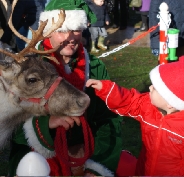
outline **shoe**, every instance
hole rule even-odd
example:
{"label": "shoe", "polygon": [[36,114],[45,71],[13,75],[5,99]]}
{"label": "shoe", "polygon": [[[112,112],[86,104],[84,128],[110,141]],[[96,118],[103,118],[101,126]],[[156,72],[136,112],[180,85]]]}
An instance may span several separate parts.
{"label": "shoe", "polygon": [[99,53],[99,51],[96,47],[92,47],[90,52],[95,54]]}
{"label": "shoe", "polygon": [[148,28],[143,29],[139,28],[141,29],[137,29],[136,32],[141,32],[148,31]]}
{"label": "shoe", "polygon": [[104,45],[104,42],[105,38],[101,36],[99,36],[98,43],[97,42],[97,47],[101,49],[102,50],[107,50],[107,46]]}
{"label": "shoe", "polygon": [[99,50],[94,47],[92,47],[90,52],[95,54],[99,53]]}
{"label": "shoe", "polygon": [[113,23],[112,28],[116,29],[114,28],[118,28],[118,25],[114,24]]}
{"label": "shoe", "polygon": [[135,31],[137,32],[141,32],[149,30],[148,29],[148,28],[147,24],[143,23],[142,24],[140,28]]}
{"label": "shoe", "polygon": [[91,47],[92,45],[91,50],[90,52],[95,54],[99,52],[99,51],[95,46],[95,41],[91,41],[92,42],[91,45],[92,43]]}
{"label": "shoe", "polygon": [[158,56],[159,54],[159,49],[155,49],[157,48],[153,49],[151,50],[153,51],[151,51],[154,56]]}
{"label": "shoe", "polygon": [[100,47],[100,49],[105,51],[106,49],[107,51],[107,46],[106,46],[102,44],[98,44],[99,45],[97,45],[99,49]]}

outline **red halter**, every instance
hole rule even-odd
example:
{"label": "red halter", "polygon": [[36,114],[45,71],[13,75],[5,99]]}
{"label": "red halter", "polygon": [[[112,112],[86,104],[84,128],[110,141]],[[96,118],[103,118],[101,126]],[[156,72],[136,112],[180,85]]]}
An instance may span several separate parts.
{"label": "red halter", "polygon": [[53,83],[46,93],[45,96],[44,96],[41,98],[30,98],[28,99],[24,98],[20,98],[20,100],[22,100],[26,101],[41,104],[39,103],[44,103],[45,110],[46,109],[49,113],[48,105],[48,101],[50,97],[58,86],[62,79],[63,79],[62,77],[58,77]]}

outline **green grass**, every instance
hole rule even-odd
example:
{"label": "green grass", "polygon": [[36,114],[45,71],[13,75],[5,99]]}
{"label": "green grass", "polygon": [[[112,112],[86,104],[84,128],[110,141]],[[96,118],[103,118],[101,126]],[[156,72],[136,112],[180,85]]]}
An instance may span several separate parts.
{"label": "green grass", "polygon": [[112,80],[118,83],[118,84],[126,87],[129,88],[133,87],[137,89],[141,92],[148,90],[148,86],[150,85],[149,74],[150,70],[155,66],[157,65],[157,58],[151,54],[151,50],[149,48],[137,47],[127,47],[117,52],[108,56],[104,58],[100,58],[105,64]]}
{"label": "green grass", "polygon": [[[110,75],[112,81],[114,81],[118,84],[127,88],[135,88],[141,92],[145,92],[149,90],[149,87],[151,83],[149,78],[149,74],[150,70],[156,66],[158,62],[157,61],[157,57],[156,57],[151,54],[151,50],[149,48],[131,47],[126,47],[118,52],[110,55],[104,58],[101,58],[102,60],[105,64]],[[129,150],[132,154],[138,157],[141,147],[141,138],[140,127],[139,122],[138,122],[131,118],[124,117],[124,121],[122,125],[123,135],[122,133],[123,143],[123,149]]]}

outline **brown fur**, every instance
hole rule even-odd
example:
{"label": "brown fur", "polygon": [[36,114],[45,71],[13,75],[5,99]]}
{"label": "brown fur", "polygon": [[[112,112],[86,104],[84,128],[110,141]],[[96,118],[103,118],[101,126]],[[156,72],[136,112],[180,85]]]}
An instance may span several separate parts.
{"label": "brown fur", "polygon": [[[46,115],[48,114],[43,104],[39,104],[26,101],[21,101],[20,98],[42,98],[50,87],[58,75],[54,67],[49,63],[43,61],[37,57],[31,57],[27,60],[22,63],[18,63],[11,58],[6,56],[6,60],[0,60],[0,69],[1,73],[0,80],[0,113],[1,111],[0,120],[0,149],[2,148],[7,140],[11,135],[14,129],[22,122],[28,119],[33,116]],[[85,110],[88,106],[90,101],[89,97],[84,93],[80,91],[75,88],[65,80],[63,79],[50,98],[48,102],[49,112],[50,115],[63,116],[79,116],[83,114]]]}

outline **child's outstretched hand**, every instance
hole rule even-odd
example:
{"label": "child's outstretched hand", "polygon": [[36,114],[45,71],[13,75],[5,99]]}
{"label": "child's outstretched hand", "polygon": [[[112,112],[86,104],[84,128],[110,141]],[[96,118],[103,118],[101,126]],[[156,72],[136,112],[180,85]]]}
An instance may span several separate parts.
{"label": "child's outstretched hand", "polygon": [[90,79],[86,82],[86,87],[90,87],[90,86],[98,90],[101,90],[102,88],[102,82],[100,80]]}

